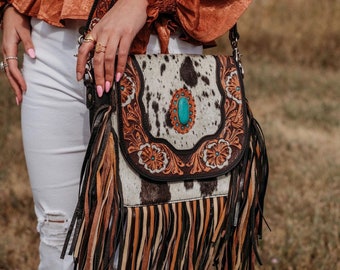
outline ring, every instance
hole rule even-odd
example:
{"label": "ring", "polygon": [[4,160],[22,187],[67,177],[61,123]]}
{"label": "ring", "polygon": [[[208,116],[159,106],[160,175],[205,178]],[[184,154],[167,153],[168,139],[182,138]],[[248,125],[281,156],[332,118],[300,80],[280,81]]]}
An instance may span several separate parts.
{"label": "ring", "polygon": [[18,60],[18,57],[14,56],[9,56],[5,58],[6,62],[8,60]]}
{"label": "ring", "polygon": [[5,72],[5,70],[8,66],[8,64],[6,62],[2,61],[0,63],[0,70],[3,72]]}
{"label": "ring", "polygon": [[87,43],[91,42],[95,42],[95,40],[91,34],[92,33],[88,33],[85,37],[83,41],[83,42]]}
{"label": "ring", "polygon": [[95,47],[95,52],[98,53],[103,53],[101,52],[105,53],[106,46],[101,44],[101,43],[98,42]]}

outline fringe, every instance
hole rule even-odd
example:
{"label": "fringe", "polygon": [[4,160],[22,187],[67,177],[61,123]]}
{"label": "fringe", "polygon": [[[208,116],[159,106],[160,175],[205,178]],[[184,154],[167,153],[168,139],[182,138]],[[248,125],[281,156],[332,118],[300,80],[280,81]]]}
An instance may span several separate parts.
{"label": "fringe", "polygon": [[123,218],[123,201],[118,169],[117,141],[116,136],[111,129],[111,106],[103,106],[96,115],[88,149],[85,158],[82,170],[81,177],[82,182],[80,186],[80,192],[77,206],[75,210],[61,256],[61,258],[64,258],[73,230],[74,232],[73,241],[71,245],[69,255],[73,254],[75,259],[75,269],[108,269],[118,244]]}
{"label": "fringe", "polygon": [[249,145],[246,149],[240,164],[231,171],[231,178],[229,192],[226,196],[158,205],[152,205],[137,207],[123,207],[123,200],[118,171],[117,139],[111,128],[110,115],[111,107],[104,107],[95,118],[99,124],[95,123],[89,149],[85,159],[81,189],[79,200],[69,231],[69,235],[64,246],[63,256],[73,230],[74,238],[70,250],[74,255],[76,264],[75,269],[114,269],[114,257],[119,255],[116,263],[118,269],[157,269],[193,269],[197,270],[214,269],[254,269],[256,260],[261,264],[257,249],[258,239],[262,237],[262,229],[263,207],[268,175],[268,162],[263,133],[255,119],[249,116]]}
{"label": "fringe", "polygon": [[224,269],[254,269],[255,265],[255,260],[262,264],[257,248],[258,240],[262,238],[262,223],[265,193],[267,184],[269,167],[264,138],[262,131],[257,121],[251,116],[249,120],[249,146],[244,153],[243,160],[232,172],[231,184],[229,194],[230,205],[229,210],[229,224],[231,223],[231,219],[234,215],[234,221],[233,228],[230,235],[227,240],[229,246],[228,251],[227,259],[229,267]]}

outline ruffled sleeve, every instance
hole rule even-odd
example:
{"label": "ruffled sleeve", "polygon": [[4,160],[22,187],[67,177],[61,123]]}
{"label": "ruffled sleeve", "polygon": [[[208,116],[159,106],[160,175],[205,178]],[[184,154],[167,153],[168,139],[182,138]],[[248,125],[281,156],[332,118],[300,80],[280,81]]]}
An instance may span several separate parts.
{"label": "ruffled sleeve", "polygon": [[7,3],[13,5],[20,13],[37,18],[43,20],[52,25],[60,27],[64,27],[63,20],[68,19],[77,19],[86,20],[88,16],[91,7],[93,3],[93,0],[53,0],[55,1],[47,0],[28,0],[24,1],[20,0],[0,0],[0,9]]}
{"label": "ruffled sleeve", "polygon": [[159,16],[161,14],[175,14],[176,12],[176,0],[148,0],[149,4],[147,9],[148,17],[148,23],[150,24],[156,20]]}
{"label": "ruffled sleeve", "polygon": [[183,29],[193,38],[202,42],[209,42],[221,36],[229,30],[237,21],[240,16],[244,12],[251,2],[251,0],[221,0],[217,1],[205,0],[198,1],[177,0],[177,15]]}
{"label": "ruffled sleeve", "polygon": [[184,30],[185,33],[193,39],[202,43],[208,43],[223,35],[225,33],[233,26],[241,15],[250,4],[252,0],[194,0],[190,1],[186,0],[149,0],[148,15],[148,24],[150,25],[156,22],[161,17],[160,14],[173,14],[180,27]]}

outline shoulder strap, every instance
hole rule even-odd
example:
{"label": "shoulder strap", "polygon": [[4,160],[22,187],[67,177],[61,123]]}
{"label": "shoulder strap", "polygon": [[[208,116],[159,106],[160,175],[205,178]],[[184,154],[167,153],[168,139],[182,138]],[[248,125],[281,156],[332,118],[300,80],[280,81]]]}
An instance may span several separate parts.
{"label": "shoulder strap", "polygon": [[238,41],[240,37],[240,36],[237,29],[237,24],[235,24],[229,31],[229,38],[231,46],[233,50],[233,55],[236,61],[239,62],[241,54],[239,53],[238,46]]}

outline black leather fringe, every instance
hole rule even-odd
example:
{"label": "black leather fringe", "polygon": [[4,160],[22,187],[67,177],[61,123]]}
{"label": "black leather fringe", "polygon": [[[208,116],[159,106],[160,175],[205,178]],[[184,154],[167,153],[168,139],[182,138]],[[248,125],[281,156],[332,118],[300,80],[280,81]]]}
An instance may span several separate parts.
{"label": "black leather fringe", "polygon": [[72,219],[61,256],[63,259],[65,255],[73,232],[73,240],[70,248],[69,255],[73,254],[75,261],[75,269],[108,269],[118,244],[121,233],[123,217],[123,201],[118,169],[117,140],[111,125],[111,106],[103,106],[96,115],[93,126],[92,133],[82,169],[80,190],[78,202],[74,215]]}
{"label": "black leather fringe", "polygon": [[249,145],[246,149],[240,164],[231,171],[229,194],[225,196],[182,202],[136,207],[123,207],[123,199],[118,170],[118,158],[117,139],[111,127],[111,107],[104,105],[95,118],[91,139],[82,171],[82,181],[78,204],[65,242],[62,258],[64,256],[73,231],[74,235],[70,250],[75,259],[75,269],[142,269],[241,269],[254,269],[256,260],[261,263],[257,249],[258,239],[262,234],[263,207],[268,175],[268,162],[263,133],[255,119],[249,114]]}

